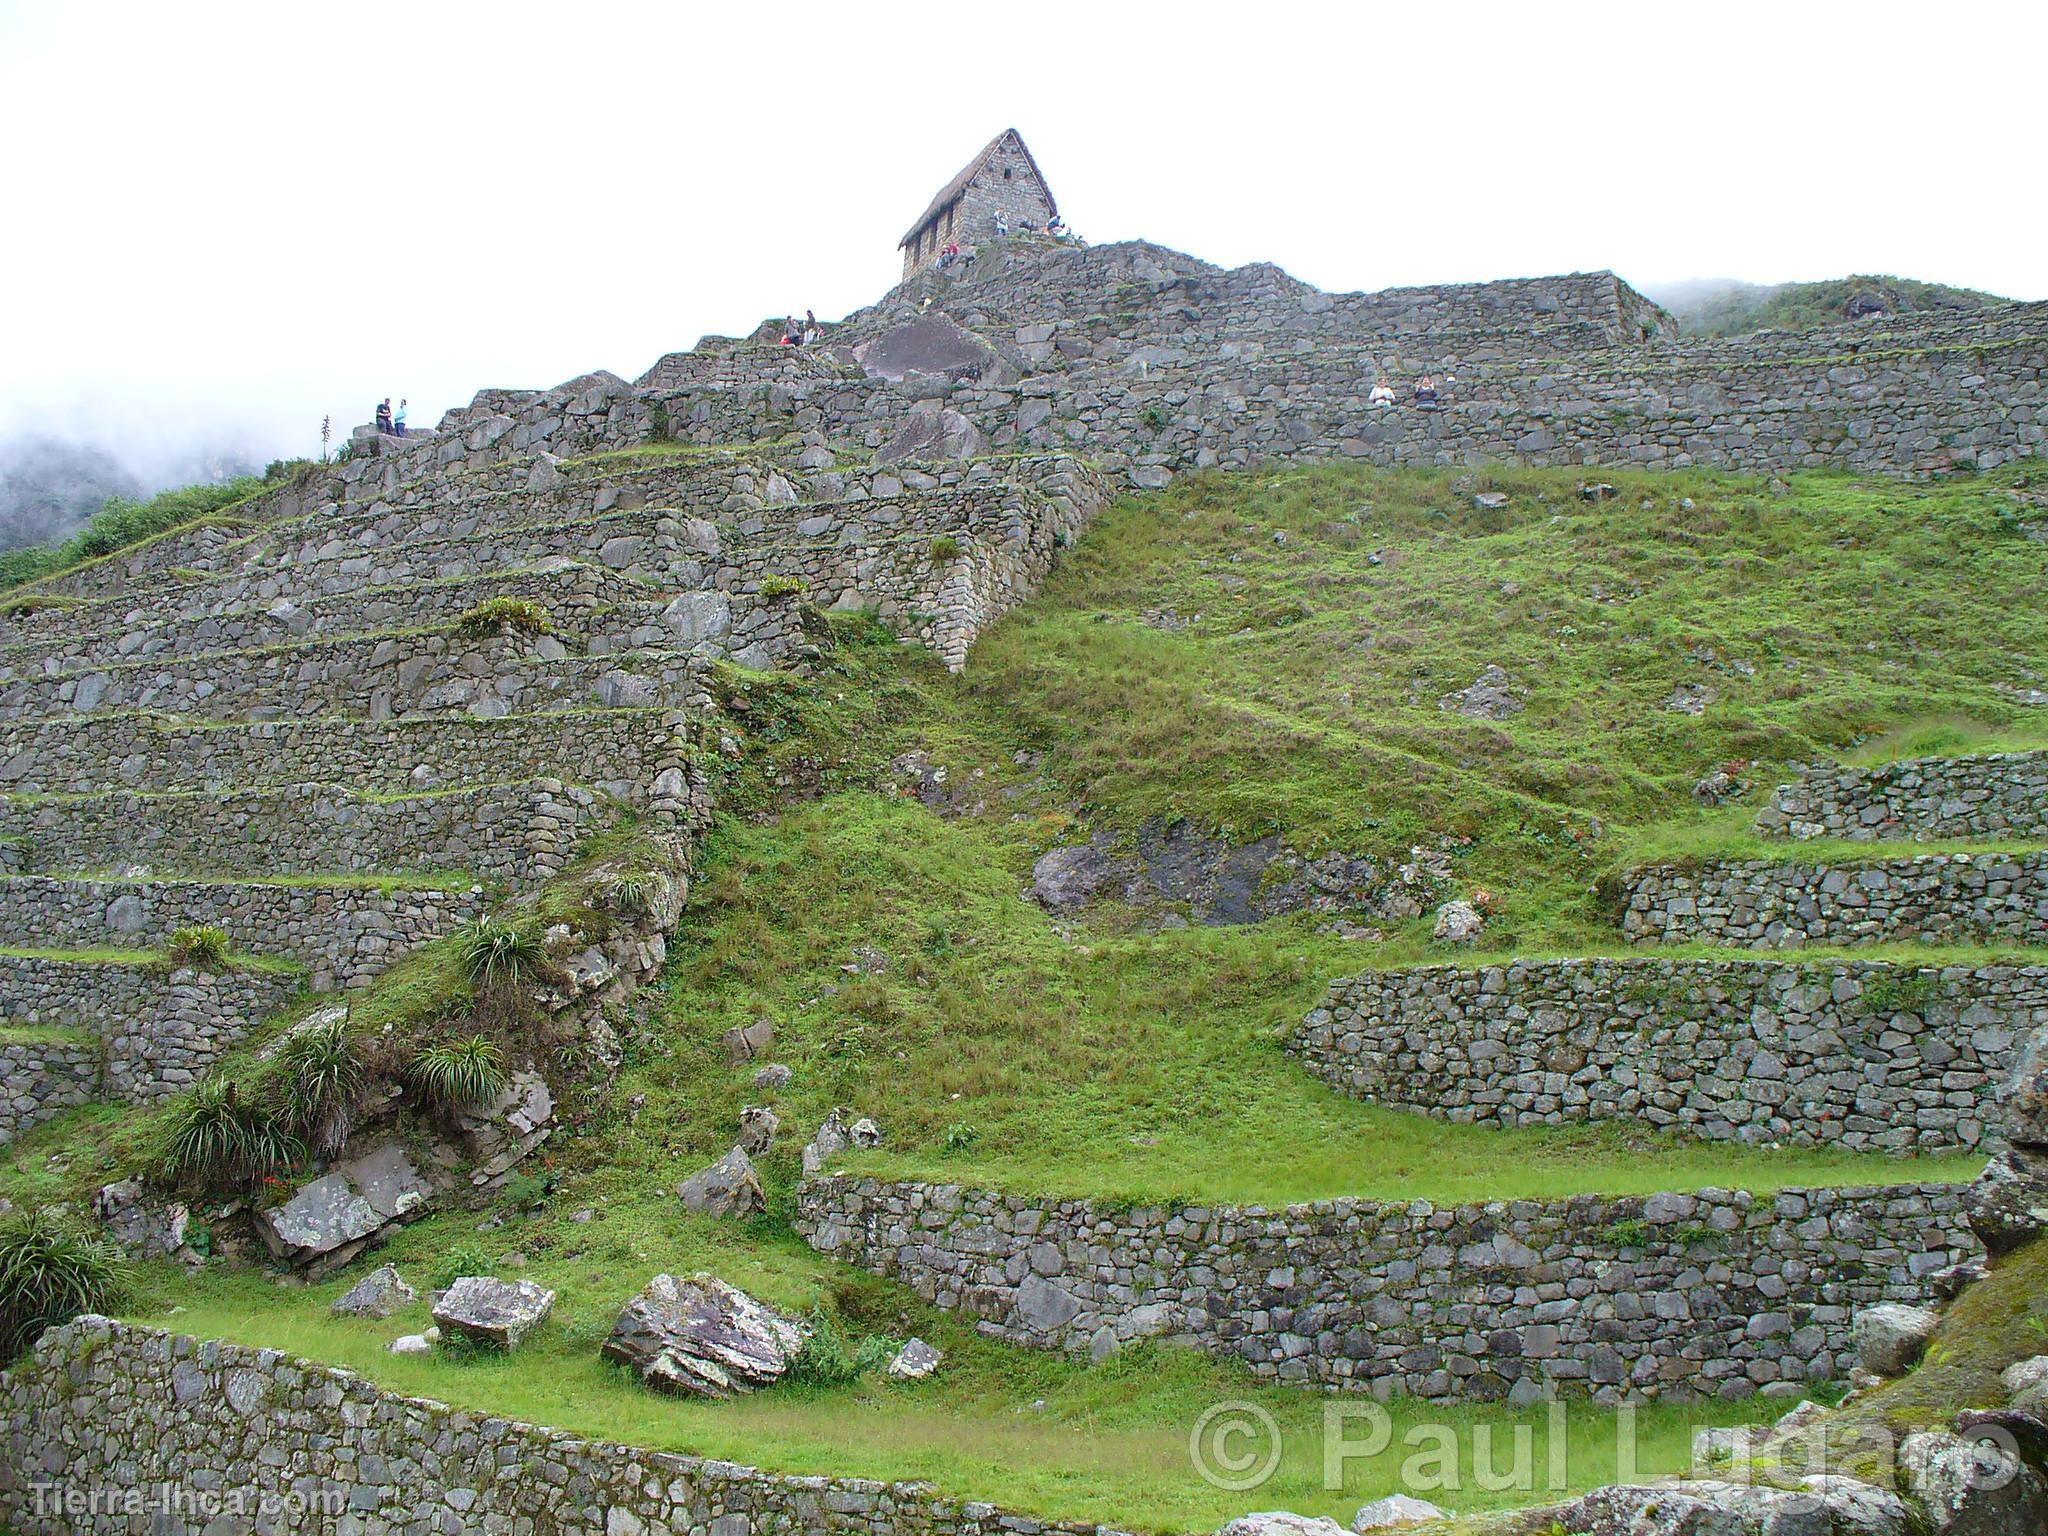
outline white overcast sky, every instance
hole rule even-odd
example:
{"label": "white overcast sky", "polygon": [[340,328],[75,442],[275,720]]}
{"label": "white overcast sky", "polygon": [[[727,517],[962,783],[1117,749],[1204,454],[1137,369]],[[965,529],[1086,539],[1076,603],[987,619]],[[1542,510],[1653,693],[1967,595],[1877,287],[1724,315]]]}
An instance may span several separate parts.
{"label": "white overcast sky", "polygon": [[880,295],[897,278],[896,240],[938,187],[999,128],[1020,128],[1076,231],[1093,240],[1146,237],[1225,265],[1265,259],[1332,290],[1610,268],[1636,283],[1715,275],[1766,281],[1883,271],[2048,298],[2042,77],[2048,5],[1846,4],[1257,3],[757,4],[47,4],[0,0],[0,434],[27,426],[112,441],[136,455],[194,434],[239,437],[259,455],[313,453],[323,411],[343,435],[384,394],[407,396],[423,425],[485,385],[545,386],[600,366],[634,377],[662,353],[797,307],[831,319]]}

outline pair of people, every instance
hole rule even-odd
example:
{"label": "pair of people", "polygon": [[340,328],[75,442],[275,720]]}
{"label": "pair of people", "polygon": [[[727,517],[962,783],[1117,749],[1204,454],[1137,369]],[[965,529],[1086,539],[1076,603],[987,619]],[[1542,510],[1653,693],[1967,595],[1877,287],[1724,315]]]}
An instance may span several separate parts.
{"label": "pair of people", "polygon": [[814,312],[807,309],[804,321],[801,325],[793,315],[787,316],[780,344],[794,347],[813,346],[819,341],[821,331]]}
{"label": "pair of people", "polygon": [[401,397],[395,412],[389,397],[385,397],[376,408],[375,423],[377,431],[381,434],[402,437],[406,435],[407,401]]}

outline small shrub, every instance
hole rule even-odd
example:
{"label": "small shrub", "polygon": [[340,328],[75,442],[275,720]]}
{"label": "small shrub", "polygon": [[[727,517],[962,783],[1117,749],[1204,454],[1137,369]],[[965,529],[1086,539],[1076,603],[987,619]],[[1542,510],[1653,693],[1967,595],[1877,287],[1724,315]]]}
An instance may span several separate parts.
{"label": "small shrub", "polygon": [[453,627],[456,634],[463,639],[481,639],[515,632],[535,636],[552,634],[554,627],[544,607],[535,600],[510,596],[498,596],[473,606],[458,617]]}
{"label": "small shrub", "polygon": [[758,589],[759,598],[766,600],[803,596],[808,590],[806,584],[799,578],[776,574],[772,574],[761,579]]}
{"label": "small shrub", "polygon": [[225,1185],[249,1184],[303,1158],[304,1147],[289,1127],[267,1107],[242,1094],[235,1081],[217,1075],[203,1080],[189,1095],[172,1105],[153,1165],[156,1175],[168,1182]]}
{"label": "small shrub", "polygon": [[1906,975],[1886,975],[1866,982],[1862,1001],[1866,1012],[1873,1015],[1922,1014],[1938,999],[1940,988],[1938,979],[1930,973],[1915,973]]}
{"label": "small shrub", "polygon": [[348,1039],[343,1019],[335,1018],[294,1031],[280,1046],[274,1059],[284,1085],[287,1107],[295,1129],[318,1151],[332,1154],[345,1140],[364,1085],[365,1070]]}
{"label": "small shrub", "polygon": [[83,1313],[110,1311],[132,1280],[130,1265],[119,1249],[105,1239],[74,1230],[49,1210],[15,1215],[0,1224],[0,1364],[11,1362],[30,1347],[44,1329],[62,1324]]}
{"label": "small shrub", "polygon": [[488,1252],[474,1243],[458,1242],[445,1251],[440,1267],[433,1277],[433,1289],[446,1289],[463,1276],[490,1276],[496,1272],[496,1262]]}
{"label": "small shrub", "polygon": [[172,935],[168,945],[168,955],[174,963],[207,970],[225,969],[230,951],[229,935],[217,926],[199,925],[179,928]]}
{"label": "small shrub", "polygon": [[795,1356],[790,1360],[786,1379],[800,1384],[823,1387],[844,1386],[885,1367],[897,1346],[894,1340],[880,1334],[866,1334],[850,1342],[830,1312],[814,1307],[808,1316],[809,1333]]}
{"label": "small shrub", "polygon": [[435,1042],[422,1048],[408,1065],[407,1076],[412,1085],[430,1105],[445,1111],[469,1109],[489,1102],[505,1087],[508,1077],[499,1047],[485,1035],[473,1035]]}
{"label": "small shrub", "polygon": [[504,986],[537,974],[545,965],[545,951],[540,939],[529,927],[487,915],[468,925],[459,937],[461,965],[466,976],[475,985],[484,989]]}
{"label": "small shrub", "polygon": [[1146,429],[1156,434],[1165,431],[1171,422],[1167,413],[1158,405],[1148,405],[1140,414],[1140,420]]}
{"label": "small shrub", "polygon": [[1624,1218],[1611,1223],[1607,1230],[1607,1236],[1615,1246],[1625,1248],[1646,1246],[1649,1235],[1649,1225],[1643,1218]]}
{"label": "small shrub", "polygon": [[957,538],[950,535],[938,535],[930,542],[929,557],[932,564],[941,564],[959,558],[962,552],[962,546]]}
{"label": "small shrub", "polygon": [[955,1123],[946,1130],[943,1140],[943,1148],[949,1152],[962,1152],[970,1149],[978,1143],[980,1134],[976,1127],[967,1123]]}

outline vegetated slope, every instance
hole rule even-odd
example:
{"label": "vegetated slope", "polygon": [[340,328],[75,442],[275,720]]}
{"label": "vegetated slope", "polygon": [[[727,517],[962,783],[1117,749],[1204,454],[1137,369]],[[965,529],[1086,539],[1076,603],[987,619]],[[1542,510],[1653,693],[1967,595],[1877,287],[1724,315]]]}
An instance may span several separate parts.
{"label": "vegetated slope", "polygon": [[1796,330],[1843,323],[1873,303],[1889,313],[1969,311],[2009,301],[1988,292],[1893,276],[1863,274],[1828,280],[1761,285],[1730,279],[1700,279],[1650,286],[1643,291],[1675,316],[1685,332],[1712,335],[1740,335],[1766,329]]}
{"label": "vegetated slope", "polygon": [[[1572,1192],[1968,1177],[1971,1159],[1922,1162],[1676,1143],[1617,1126],[1508,1133],[1442,1124],[1337,1097],[1284,1055],[1276,1040],[1334,977],[1377,964],[1471,957],[1432,944],[1427,917],[1380,924],[1384,941],[1344,939],[1308,915],[1242,928],[1164,927],[1112,903],[1057,920],[1026,898],[1032,862],[1048,848],[1174,816],[1241,842],[1264,833],[1395,862],[1418,845],[1450,855],[1455,887],[1486,884],[1501,900],[1488,943],[1525,952],[1614,947],[1594,879],[1635,847],[1731,841],[1750,811],[1701,812],[1690,789],[1704,769],[1745,757],[1753,801],[1791,765],[1847,749],[2048,739],[2016,694],[2048,673],[2041,548],[2021,528],[2039,517],[2037,469],[1933,485],[1604,474],[1619,494],[1590,502],[1571,472],[1388,472],[1326,467],[1192,480],[1119,505],[1090,527],[1040,594],[984,638],[960,678],[854,616],[809,678],[723,671],[739,748],[653,1024],[636,1035],[611,1094],[514,1181],[481,1231],[475,1213],[439,1213],[400,1235],[388,1252],[420,1287],[492,1267],[560,1290],[559,1323],[510,1360],[396,1359],[383,1340],[426,1321],[421,1307],[380,1328],[329,1320],[325,1308],[348,1280],[278,1291],[253,1274],[153,1275],[137,1316],[347,1363],[405,1390],[575,1429],[805,1471],[930,1477],[948,1492],[1140,1528],[1210,1529],[1245,1506],[1197,1478],[1186,1457],[1189,1423],[1222,1397],[1255,1400],[1300,1434],[1261,1503],[1341,1516],[1393,1485],[1400,1449],[1324,1491],[1312,1427],[1320,1399],[1261,1386],[1221,1363],[1148,1347],[1095,1369],[1007,1349],[801,1247],[785,1222],[801,1142],[835,1103],[880,1120],[888,1143],[862,1167],[1112,1200],[1282,1201],[1344,1194],[1457,1201]],[[953,1357],[930,1384],[819,1379],[734,1405],[652,1399],[596,1358],[615,1311],[656,1271],[697,1268],[823,1317],[851,1336],[923,1334]],[[683,1216],[673,1185],[730,1146],[757,1064],[728,1059],[724,1031],[766,1016],[794,1081],[775,1098],[785,1131],[763,1162],[772,1211],[744,1226]],[[87,1196],[138,1116],[98,1107],[42,1127],[0,1158],[0,1191],[18,1201]],[[1651,1415],[1643,1471],[1682,1464],[1688,1423],[1767,1413],[1761,1402]],[[1497,663],[1524,707],[1502,721],[1473,721],[1438,704]],[[1573,1431],[1576,1487],[1612,1478],[1610,1417],[1586,1412]],[[1451,1502],[1467,1510],[1527,1501],[1469,1481]],[[1663,707],[1688,684],[1716,692],[1698,716]],[[1544,1420],[1496,1406],[1448,1416],[1502,1424]]]}

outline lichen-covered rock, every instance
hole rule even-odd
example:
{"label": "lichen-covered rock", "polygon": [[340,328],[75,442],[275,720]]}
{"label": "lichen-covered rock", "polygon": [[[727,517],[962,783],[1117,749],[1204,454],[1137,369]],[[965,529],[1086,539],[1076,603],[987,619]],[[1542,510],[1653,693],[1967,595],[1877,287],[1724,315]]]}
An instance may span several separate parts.
{"label": "lichen-covered rock", "polygon": [[833,1159],[842,1155],[850,1144],[843,1110],[836,1107],[831,1110],[801,1154],[802,1172],[808,1177],[818,1174]]}
{"label": "lichen-covered rock", "polygon": [[1484,918],[1470,901],[1454,900],[1445,903],[1438,908],[1432,932],[1433,938],[1440,942],[1463,945],[1475,943],[1484,929]]}
{"label": "lichen-covered rock", "polygon": [[886,1373],[890,1379],[901,1381],[920,1380],[932,1374],[943,1361],[943,1353],[919,1338],[912,1338],[905,1343],[888,1362]]}
{"label": "lichen-covered rock", "polygon": [[1910,1435],[1898,1446],[1897,1463],[1903,1487],[1923,1506],[1933,1536],[2007,1536],[2048,1531],[2048,1478],[1994,1444],[1963,1439],[1945,1432],[1929,1431]]}
{"label": "lichen-covered rock", "polygon": [[1862,1368],[1881,1376],[1897,1376],[1911,1369],[1920,1360],[1940,1323],[1940,1315],[1925,1308],[1887,1302],[1857,1313],[1852,1328]]}
{"label": "lichen-covered rock", "polygon": [[337,1164],[325,1175],[306,1184],[283,1204],[258,1214],[257,1228],[273,1254],[307,1270],[314,1277],[340,1267],[384,1230],[422,1210],[433,1192],[398,1144],[388,1143],[345,1163]]}
{"label": "lichen-covered rock", "polygon": [[677,1193],[685,1209],[695,1214],[719,1217],[747,1217],[765,1209],[766,1197],[757,1172],[744,1149],[736,1146],[717,1162],[697,1172],[678,1186]]}
{"label": "lichen-covered rock", "polygon": [[440,1326],[501,1350],[512,1351],[546,1318],[554,1303],[556,1293],[528,1280],[504,1281],[494,1277],[461,1276],[439,1297],[432,1314]]}
{"label": "lichen-covered rock", "polygon": [[1964,1213],[1973,1231],[1994,1259],[2012,1252],[2048,1231],[2048,1152],[2010,1145],[1996,1153],[1962,1197]]}
{"label": "lichen-covered rock", "polygon": [[1384,1530],[1447,1518],[1446,1512],[1433,1503],[1403,1494],[1395,1493],[1363,1505],[1355,1514],[1351,1528],[1354,1533]]}
{"label": "lichen-covered rock", "polygon": [[878,465],[907,460],[936,461],[968,459],[985,452],[985,440],[971,420],[950,408],[913,410],[905,419],[901,428],[875,455]]}
{"label": "lichen-covered rock", "polygon": [[1473,683],[1463,689],[1443,695],[1437,702],[1441,710],[1477,719],[1501,720],[1521,711],[1525,707],[1521,693],[1505,670],[1496,665],[1487,665]]}
{"label": "lichen-covered rock", "polygon": [[713,1276],[701,1273],[684,1279],[660,1273],[622,1310],[603,1348],[604,1355],[633,1367],[650,1387],[669,1393],[721,1398],[771,1385],[782,1377],[804,1340],[801,1325]]}
{"label": "lichen-covered rock", "polygon": [[747,1105],[741,1108],[737,1148],[751,1157],[761,1156],[770,1149],[780,1124],[779,1116],[768,1106]]}
{"label": "lichen-covered rock", "polygon": [[1223,1527],[1218,1536],[1345,1536],[1345,1528],[1337,1522],[1326,1517],[1309,1517],[1286,1511],[1267,1511],[1246,1514],[1233,1520]]}
{"label": "lichen-covered rock", "polygon": [[395,1266],[386,1263],[365,1276],[333,1303],[331,1310],[334,1315],[382,1319],[418,1299],[416,1290],[403,1280]]}

